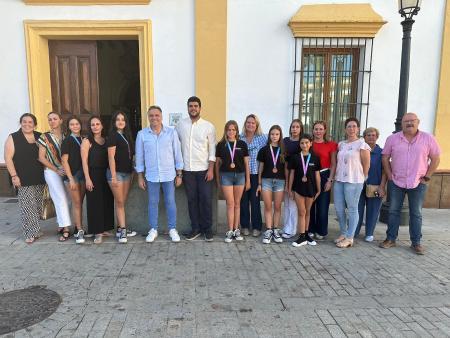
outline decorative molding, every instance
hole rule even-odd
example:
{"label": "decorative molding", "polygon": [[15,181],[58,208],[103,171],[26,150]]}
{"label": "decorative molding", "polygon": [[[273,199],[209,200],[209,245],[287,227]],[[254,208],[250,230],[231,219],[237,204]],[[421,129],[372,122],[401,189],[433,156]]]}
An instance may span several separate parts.
{"label": "decorative molding", "polygon": [[331,4],[309,5],[303,5],[291,19],[289,25],[293,33],[294,37],[356,37],[369,38],[374,37],[382,26],[386,23],[380,15],[374,11],[370,4]]}
{"label": "decorative molding", "polygon": [[150,3],[150,0],[22,0],[27,5],[60,5],[64,6],[81,5],[146,5]]}
{"label": "decorative molding", "polygon": [[227,0],[195,0],[195,85],[196,95],[200,97],[202,101],[202,115],[216,126],[216,135],[221,137],[222,133],[221,127],[226,123],[226,91],[227,81],[226,77],[227,53]]}
{"label": "decorative molding", "polygon": [[434,132],[437,140],[441,147],[442,152],[441,155],[441,159],[439,167],[440,170],[450,170],[450,134],[447,127],[450,125],[450,76],[449,78],[450,70],[450,3],[448,0],[446,4],[442,41],[440,76],[438,90],[438,94],[436,110],[435,127]]}
{"label": "decorative molding", "polygon": [[27,61],[30,110],[38,119],[38,126],[46,126],[46,114],[52,110],[52,106],[48,41],[52,39],[69,40],[139,40],[139,55],[141,110],[142,125],[147,125],[146,110],[154,101],[151,25],[150,20],[113,20],[101,21],[95,20],[71,21],[37,20],[25,20],[24,25]]}

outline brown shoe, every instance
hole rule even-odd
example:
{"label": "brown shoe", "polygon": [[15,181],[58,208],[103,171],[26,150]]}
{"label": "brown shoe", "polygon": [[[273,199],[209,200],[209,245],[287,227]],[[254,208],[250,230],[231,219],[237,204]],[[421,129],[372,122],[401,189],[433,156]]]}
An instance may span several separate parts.
{"label": "brown shoe", "polygon": [[415,245],[411,245],[411,247],[414,251],[416,254],[420,255],[424,255],[425,251],[423,246],[421,244],[417,244]]}
{"label": "brown shoe", "polygon": [[381,248],[382,248],[386,249],[391,248],[396,246],[396,242],[395,241],[387,240],[386,238],[386,240],[380,243],[379,246]]}

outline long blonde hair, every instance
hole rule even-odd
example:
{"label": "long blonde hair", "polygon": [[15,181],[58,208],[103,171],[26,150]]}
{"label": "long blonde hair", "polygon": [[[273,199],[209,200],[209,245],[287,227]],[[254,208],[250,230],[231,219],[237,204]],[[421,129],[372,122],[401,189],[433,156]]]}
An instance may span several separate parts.
{"label": "long blonde hair", "polygon": [[242,132],[245,136],[246,130],[246,123],[249,118],[253,118],[255,120],[256,124],[255,136],[256,135],[262,135],[263,133],[261,127],[260,122],[258,118],[255,114],[249,114],[245,119],[245,121],[242,130]]}
{"label": "long blonde hair", "polygon": [[231,125],[235,127],[236,131],[236,140],[239,140],[239,128],[237,122],[234,120],[230,120],[225,124],[224,129],[224,131],[222,139],[221,138],[220,142],[227,142],[227,136],[226,134],[228,129]]}

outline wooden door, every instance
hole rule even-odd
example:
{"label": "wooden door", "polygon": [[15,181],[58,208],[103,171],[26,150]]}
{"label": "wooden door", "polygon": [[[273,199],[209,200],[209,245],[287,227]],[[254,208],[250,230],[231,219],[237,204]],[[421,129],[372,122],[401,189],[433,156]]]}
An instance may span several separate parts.
{"label": "wooden door", "polygon": [[65,41],[49,40],[49,47],[52,98],[53,111],[60,112],[65,120],[72,114],[79,116],[83,123],[83,132],[87,133],[87,122],[92,114],[99,114],[98,74],[97,53],[97,41]]}

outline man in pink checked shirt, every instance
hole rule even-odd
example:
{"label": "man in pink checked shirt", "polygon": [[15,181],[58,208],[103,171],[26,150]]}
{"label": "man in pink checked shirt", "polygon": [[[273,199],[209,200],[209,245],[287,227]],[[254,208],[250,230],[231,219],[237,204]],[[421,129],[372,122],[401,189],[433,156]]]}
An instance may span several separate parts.
{"label": "man in pink checked shirt", "polygon": [[384,242],[380,243],[380,247],[385,248],[395,247],[398,234],[400,219],[400,214],[405,195],[408,194],[409,208],[409,229],[412,249],[419,255],[424,255],[424,249],[420,242],[422,235],[421,231],[422,223],[422,206],[429,181],[439,164],[441,151],[435,139],[431,134],[418,130],[420,121],[415,113],[406,113],[402,120],[402,131],[395,133],[387,138],[382,154],[383,167],[388,178],[390,198],[387,238]]}

